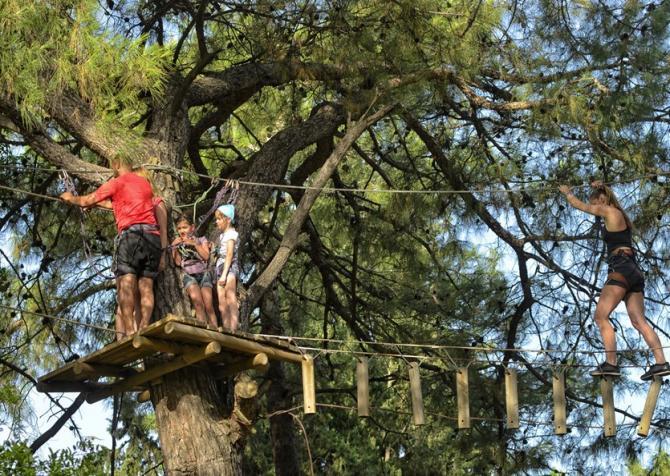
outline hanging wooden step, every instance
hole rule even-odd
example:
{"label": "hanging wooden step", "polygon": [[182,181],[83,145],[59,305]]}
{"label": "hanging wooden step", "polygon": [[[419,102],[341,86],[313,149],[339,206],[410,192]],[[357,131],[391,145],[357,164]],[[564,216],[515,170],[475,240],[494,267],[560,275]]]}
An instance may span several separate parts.
{"label": "hanging wooden step", "polygon": [[[212,366],[214,375],[218,377],[226,377],[247,369],[265,370],[270,359],[301,364],[306,356],[299,348],[281,339],[254,335],[249,333],[209,329],[199,321],[170,315],[165,318],[148,326],[138,333],[109,344],[101,349],[57,369],[39,378],[37,388],[41,392],[88,392],[87,401],[93,402],[121,392],[146,390],[149,383],[175,370],[202,362]],[[150,357],[160,357],[159,362],[145,367],[141,364],[142,360]],[[149,394],[143,394],[140,398],[145,402]]]}
{"label": "hanging wooden step", "polygon": [[648,436],[652,418],[655,410],[663,379],[660,377],[654,377],[649,389],[645,402],[643,413],[638,426],[637,431],[637,435],[644,437]]}

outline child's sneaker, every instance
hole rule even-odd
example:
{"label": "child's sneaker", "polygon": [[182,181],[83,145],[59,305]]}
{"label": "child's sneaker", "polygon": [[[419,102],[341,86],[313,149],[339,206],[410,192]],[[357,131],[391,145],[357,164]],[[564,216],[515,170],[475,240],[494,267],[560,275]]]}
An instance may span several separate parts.
{"label": "child's sneaker", "polygon": [[608,362],[604,362],[596,367],[595,369],[590,372],[590,376],[613,376],[617,377],[621,375],[619,366],[611,364]]}
{"label": "child's sneaker", "polygon": [[666,362],[662,364],[654,364],[641,376],[641,380],[646,381],[652,380],[655,377],[660,377],[670,375],[670,364]]}

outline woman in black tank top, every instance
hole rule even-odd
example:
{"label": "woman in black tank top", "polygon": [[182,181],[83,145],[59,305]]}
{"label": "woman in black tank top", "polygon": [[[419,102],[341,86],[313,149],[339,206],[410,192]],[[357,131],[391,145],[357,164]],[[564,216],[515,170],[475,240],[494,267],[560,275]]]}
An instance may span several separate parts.
{"label": "woman in black tank top", "polygon": [[657,334],[644,317],[644,278],[636,262],[631,238],[632,223],[620,205],[611,189],[600,182],[592,182],[594,189],[589,198],[589,203],[584,203],[573,195],[569,187],[564,185],[559,188],[565,195],[571,206],[592,215],[602,217],[604,221],[604,238],[608,253],[608,275],[599,297],[595,312],[595,320],[599,328],[605,349],[606,361],[598,366],[590,373],[594,376],[601,376],[605,375],[616,376],[620,375],[620,370],[617,364],[616,347],[616,335],[608,317],[623,299],[633,327],[639,331],[654,354],[656,361],[642,376],[642,380],[650,380],[656,376],[670,375],[670,365],[666,362],[661,343]]}

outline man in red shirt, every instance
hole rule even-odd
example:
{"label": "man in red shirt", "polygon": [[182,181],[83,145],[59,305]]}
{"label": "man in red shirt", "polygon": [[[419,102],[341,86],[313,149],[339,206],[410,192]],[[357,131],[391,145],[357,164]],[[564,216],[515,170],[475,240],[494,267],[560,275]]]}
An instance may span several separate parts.
{"label": "man in red shirt", "polygon": [[[161,238],[154,211],[152,187],[148,180],[134,173],[128,163],[118,156],[109,163],[116,176],[89,195],[75,196],[68,191],[59,196],[65,202],[86,208],[107,200],[111,201],[118,232],[115,242],[112,269],[116,276],[117,291],[119,308],[126,335],[131,335],[149,323],[154,306],[153,281],[158,274],[161,255]],[[140,307],[140,315],[134,316],[136,289],[139,289]]]}

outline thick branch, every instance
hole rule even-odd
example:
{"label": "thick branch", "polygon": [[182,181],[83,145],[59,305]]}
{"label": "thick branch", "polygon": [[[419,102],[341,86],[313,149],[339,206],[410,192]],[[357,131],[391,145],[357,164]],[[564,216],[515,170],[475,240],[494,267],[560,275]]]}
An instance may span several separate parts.
{"label": "thick branch", "polygon": [[298,243],[300,231],[316,199],[342,159],[353,143],[367,128],[389,113],[395,106],[385,106],[370,116],[362,118],[350,128],[345,135],[338,143],[332,153],[323,165],[313,183],[313,187],[305,192],[293,215],[278,249],[275,255],[262,274],[258,277],[249,290],[246,304],[248,309],[252,309],[279,274]]}
{"label": "thick branch", "polygon": [[54,141],[43,128],[30,128],[24,124],[18,111],[10,101],[0,97],[0,111],[13,125],[12,130],[21,134],[29,145],[46,160],[56,166],[67,170],[73,175],[90,183],[101,184],[111,175],[111,170],[95,165],[80,159],[66,148]]}
{"label": "thick branch", "polygon": [[81,406],[85,401],[86,394],[80,393],[70,407],[68,407],[58,419],[48,430],[41,435],[29,446],[32,453],[36,452],[50,439],[55,435]]}

